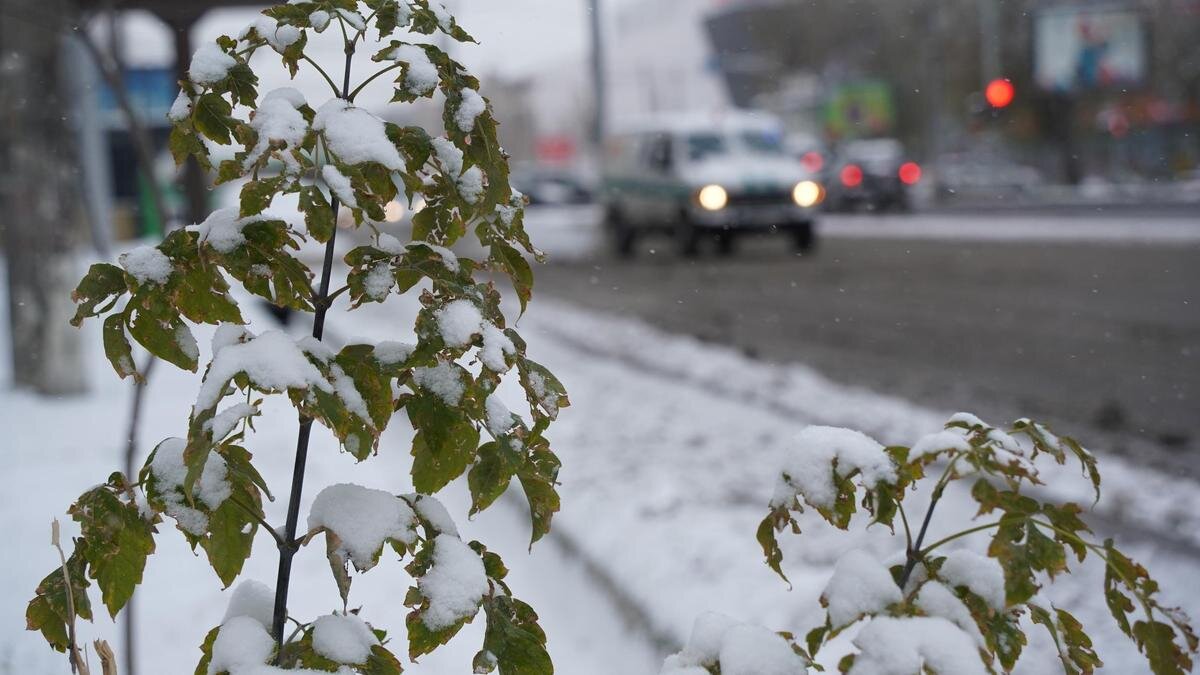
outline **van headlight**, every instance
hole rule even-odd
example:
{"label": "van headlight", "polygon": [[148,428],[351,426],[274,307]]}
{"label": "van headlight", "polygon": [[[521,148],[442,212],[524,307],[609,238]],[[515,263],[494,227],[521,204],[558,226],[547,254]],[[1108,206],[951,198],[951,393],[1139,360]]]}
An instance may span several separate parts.
{"label": "van headlight", "polygon": [[717,211],[722,209],[728,204],[728,195],[726,190],[720,185],[712,184],[701,188],[697,196],[698,202],[703,209],[711,211]]}
{"label": "van headlight", "polygon": [[824,189],[817,183],[810,180],[805,180],[796,184],[793,190],[792,195],[794,202],[799,206],[807,208],[815,205],[821,202],[824,197]]}

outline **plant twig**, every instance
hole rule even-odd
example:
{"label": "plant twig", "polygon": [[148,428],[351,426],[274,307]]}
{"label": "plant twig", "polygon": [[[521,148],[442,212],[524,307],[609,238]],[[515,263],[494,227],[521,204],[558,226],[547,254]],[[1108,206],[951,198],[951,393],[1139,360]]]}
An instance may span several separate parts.
{"label": "plant twig", "polygon": [[72,589],[72,584],[65,554],[60,543],[60,526],[57,519],[53,519],[51,529],[51,544],[57,551],[60,557],[61,567],[63,573],[69,618],[67,623],[68,633],[68,656],[72,673],[80,672],[84,675],[88,675],[86,665],[80,654],[78,647],[75,622],[76,613]]}
{"label": "plant twig", "polygon": [[349,95],[347,100],[353,102],[356,97],[368,84],[382,75],[401,66],[400,62],[382,69],[372,75],[357,86]]}
{"label": "plant twig", "polygon": [[[276,641],[276,665],[282,650],[287,613],[287,600],[293,559],[298,548],[295,543],[310,438],[313,420],[301,415],[300,420],[285,530],[279,549],[280,554],[273,612],[272,633]],[[334,259],[337,228],[335,227],[325,248],[320,284],[317,297],[320,302],[316,304],[312,335],[318,341],[322,340],[328,305],[328,297]],[[354,48],[354,44],[345,39],[345,60],[342,93],[343,99],[348,95]],[[336,196],[332,196],[331,208],[335,224],[341,204]]]}

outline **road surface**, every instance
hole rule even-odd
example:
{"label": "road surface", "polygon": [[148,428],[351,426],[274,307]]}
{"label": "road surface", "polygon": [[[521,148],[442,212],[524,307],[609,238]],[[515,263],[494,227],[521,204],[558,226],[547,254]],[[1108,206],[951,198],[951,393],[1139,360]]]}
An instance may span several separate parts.
{"label": "road surface", "polygon": [[1151,464],[1200,476],[1195,453],[1200,452],[1200,370],[1197,366],[1200,335],[1200,216],[1139,217],[1133,213],[1104,219],[1044,215],[952,216],[892,216],[883,221],[866,216],[827,217],[818,254],[797,258],[782,240],[745,241],[733,258],[716,258],[711,251],[695,260],[679,260],[667,242],[647,242],[632,261],[617,260],[605,252],[573,252],[538,270],[537,290],[576,304],[639,318],[665,329],[737,347],[751,355],[771,362],[803,362],[836,379],[945,409],[971,409],[992,420],[1028,416],[1046,420],[1091,445],[1140,457]]}

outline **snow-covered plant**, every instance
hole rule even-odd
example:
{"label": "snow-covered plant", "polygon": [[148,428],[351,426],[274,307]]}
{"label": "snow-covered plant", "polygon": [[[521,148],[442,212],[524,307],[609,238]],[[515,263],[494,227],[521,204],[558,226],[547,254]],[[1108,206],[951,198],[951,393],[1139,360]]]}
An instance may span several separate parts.
{"label": "snow-covered plant", "polygon": [[[1091,555],[1103,562],[1106,571],[1102,591],[1119,629],[1134,642],[1156,675],[1189,673],[1200,644],[1186,614],[1159,602],[1157,585],[1145,568],[1121,552],[1111,539],[1095,542],[1077,504],[1049,502],[1028,488],[1042,484],[1037,463],[1045,458],[1062,466],[1072,455],[1081,465],[1099,500],[1101,479],[1094,456],[1074,440],[1027,419],[1018,420],[1007,431],[990,426],[973,415],[961,412],[950,419],[943,430],[920,439],[911,447],[886,447],[856,430],[812,426],[802,431],[778,478],[769,511],[756,532],[769,566],[785,580],[777,534],[788,528],[799,535],[798,515],[806,505],[838,529],[847,530],[860,506],[872,525],[902,526],[905,547],[891,567],[869,554],[855,549],[841,557],[820,598],[827,619],[800,642],[788,633],[776,633],[717,615],[700,616],[687,646],[665,663],[663,674],[780,675],[821,668],[814,661],[820,649],[852,626],[858,629],[852,641],[856,650],[839,660],[838,670],[855,675],[970,675],[1011,671],[1029,640],[1025,632],[1037,624],[1047,630],[1066,674],[1093,673],[1102,663],[1085,628],[1070,612],[1049,602],[1041,587],[1070,572],[1071,557],[1081,563]],[[970,481],[969,495],[978,506],[974,524],[956,513],[949,518],[970,525],[930,543],[925,540],[937,506],[948,488],[960,481]],[[927,477],[935,476],[926,513],[915,531],[903,503]],[[956,546],[974,535],[991,537],[984,554]]]}
{"label": "snow-covered plant", "polygon": [[[217,173],[217,183],[244,179],[239,208],[216,211],[202,223],[170,233],[160,245],[132,250],[113,264],[94,264],[74,294],[79,309],[72,323],[103,315],[103,350],[120,376],[138,378],[131,340],[165,361],[195,373],[201,364],[193,324],[216,325],[212,350],[184,436],[160,442],[137,477],[117,474],[83,494],[69,510],[80,529],[72,554],[42,582],[27,609],[28,625],[59,651],[68,651],[76,619],[93,617],[87,590],[95,582],[106,610],[115,617],[140,582],[163,517],[170,518],[192,547],[202,549],[222,585],[232,586],[261,534],[272,538],[281,555],[276,589],[245,581],[235,589],[226,618],[204,641],[199,674],[269,673],[298,666],[308,672],[399,673],[401,666],[382,630],[364,621],[350,605],[351,572],[364,573],[395,554],[414,581],[406,598],[408,655],[413,660],[444,644],[482,611],[487,626],[473,672],[551,673],[551,665],[535,612],[509,592],[501,559],[477,541],[464,542],[448,512],[432,495],[466,473],[475,513],[489,507],[517,479],[530,505],[533,542],[545,535],[560,504],[555,485],[559,463],[544,434],[568,399],[558,379],[526,355],[526,343],[506,324],[493,274],[509,277],[523,312],[531,295],[532,273],[525,255],[541,258],[522,228],[523,197],[509,187],[507,157],[497,141],[497,123],[476,79],[425,37],[440,34],[461,42],[474,41],[435,0],[293,0],[269,9],[236,38],[223,37],[198,49],[173,109],[170,148],[179,162],[191,157]],[[401,411],[413,429],[411,476],[417,494],[398,495],[349,484],[332,485],[319,492],[302,530],[300,508],[312,423],[331,429],[344,452],[357,461],[370,461],[389,422]],[[298,441],[286,521],[280,528],[268,524],[262,505],[272,495],[252,459],[254,420],[266,395],[284,394],[300,415]],[[350,309],[406,293],[419,294],[415,345],[391,341],[349,344],[336,351],[321,341],[329,308],[345,293]],[[333,613],[314,619],[294,617],[286,611],[293,558],[300,550],[321,539],[342,600]],[[393,104],[443,96],[445,135],[391,124],[354,104],[363,87],[388,73],[395,75]],[[297,340],[280,331],[250,332],[229,280],[276,306],[312,315],[312,336]],[[327,100],[312,103],[292,87],[259,94],[251,56],[274,50],[290,73],[313,67],[330,89]],[[413,218],[411,243],[377,231],[387,204],[397,197],[425,204]],[[346,54],[336,79],[304,52],[311,33],[338,34]],[[345,254],[344,284],[333,284],[340,208],[371,241]],[[528,397],[529,417],[511,413],[494,393],[506,376],[519,382]],[[304,226],[265,211],[281,195],[295,195]],[[451,247],[471,231],[488,253],[482,262],[456,256]],[[323,264],[315,273],[295,254],[306,239],[324,244]],[[373,71],[355,82],[354,54],[370,49]],[[241,148],[213,167],[211,145]]]}

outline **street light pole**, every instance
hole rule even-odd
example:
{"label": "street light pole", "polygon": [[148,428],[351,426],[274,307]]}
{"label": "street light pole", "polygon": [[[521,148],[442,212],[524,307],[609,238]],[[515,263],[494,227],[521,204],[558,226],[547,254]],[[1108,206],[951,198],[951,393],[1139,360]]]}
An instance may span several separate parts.
{"label": "street light pole", "polygon": [[604,49],[602,20],[600,0],[587,0],[587,10],[589,21],[591,48],[590,66],[593,91],[593,99],[594,107],[591,132],[591,140],[598,148],[603,142],[606,131],[606,91]]}

